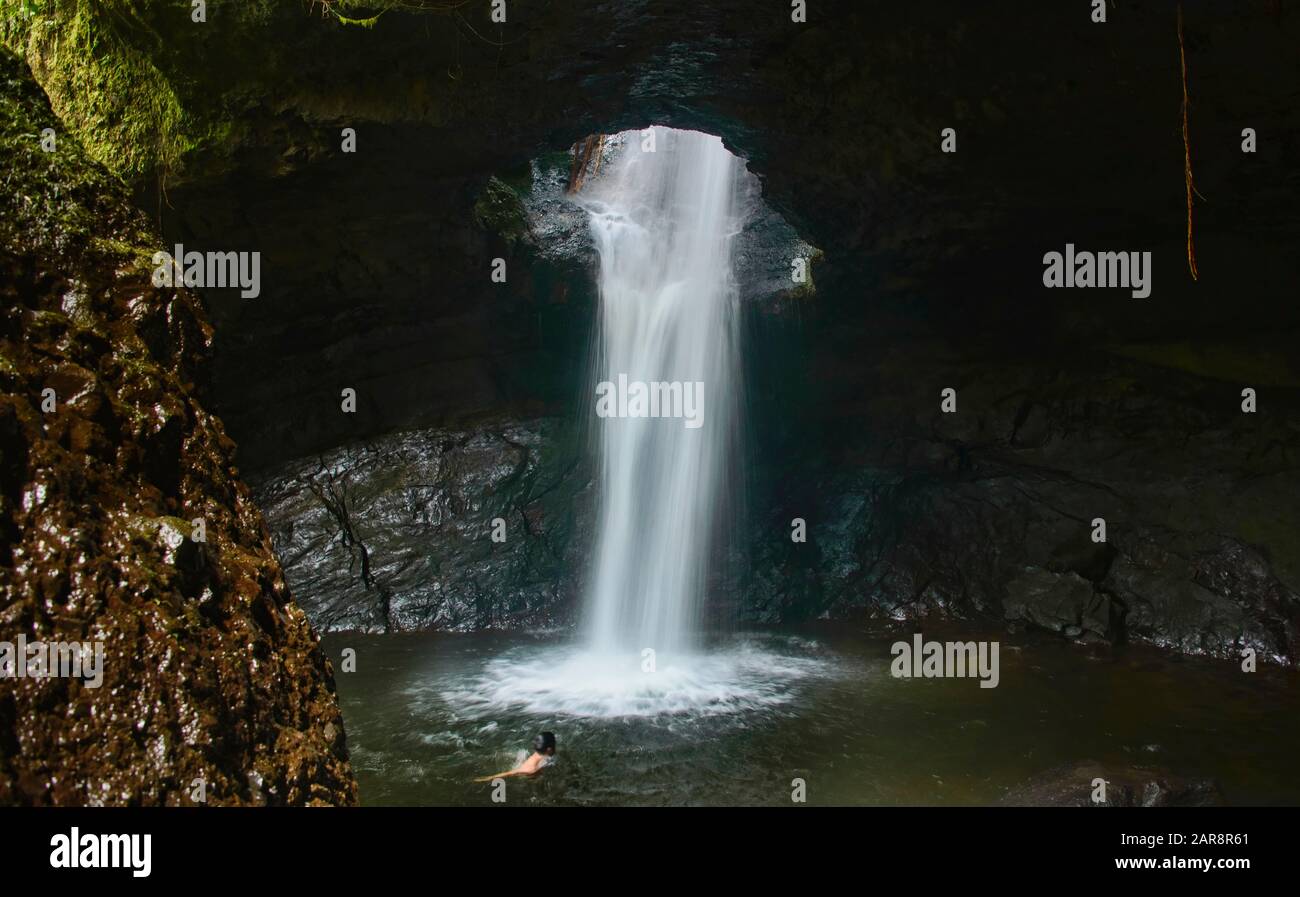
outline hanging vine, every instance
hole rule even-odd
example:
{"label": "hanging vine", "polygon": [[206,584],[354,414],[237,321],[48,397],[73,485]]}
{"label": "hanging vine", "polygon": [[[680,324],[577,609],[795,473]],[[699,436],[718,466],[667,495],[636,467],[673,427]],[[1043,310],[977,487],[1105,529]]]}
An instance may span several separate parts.
{"label": "hanging vine", "polygon": [[1198,267],[1195,252],[1193,219],[1194,195],[1203,198],[1195,186],[1192,172],[1188,116],[1190,102],[1187,84],[1187,68],[1184,35],[1182,6],[1179,2],[1177,9],[1177,29],[1179,45],[1182,82],[1182,134],[1184,149],[1184,168],[1186,199],[1186,240],[1189,269],[1193,280],[1198,280]]}

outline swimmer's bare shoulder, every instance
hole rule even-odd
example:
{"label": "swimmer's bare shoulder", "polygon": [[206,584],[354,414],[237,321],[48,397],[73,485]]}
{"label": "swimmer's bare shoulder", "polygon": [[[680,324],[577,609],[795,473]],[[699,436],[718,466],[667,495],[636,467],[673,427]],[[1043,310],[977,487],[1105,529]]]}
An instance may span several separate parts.
{"label": "swimmer's bare shoulder", "polygon": [[549,757],[554,755],[556,743],[555,737],[552,733],[546,732],[534,738],[534,750],[532,754],[512,770],[507,771],[475,779],[476,783],[490,782],[500,778],[535,775],[545,766]]}

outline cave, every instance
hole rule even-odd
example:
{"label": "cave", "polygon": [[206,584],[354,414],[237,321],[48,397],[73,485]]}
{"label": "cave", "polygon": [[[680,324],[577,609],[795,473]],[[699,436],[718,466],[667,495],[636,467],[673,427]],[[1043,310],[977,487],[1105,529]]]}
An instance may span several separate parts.
{"label": "cave", "polygon": [[814,804],[1097,804],[1092,781],[1117,782],[1107,803],[1295,805],[1300,614],[1300,311],[1294,299],[1300,159],[1294,50],[1300,19],[1280,0],[1144,4],[969,5],[855,2],[755,5],[737,0],[655,4],[209,1],[203,21],[168,2],[46,2],[4,24],[5,202],[0,249],[7,303],[0,343],[0,556],[6,599],[2,641],[102,644],[105,684],[0,675],[0,804],[146,806],[207,804],[467,806],[492,802],[490,774],[542,729],[559,736],[555,767],[510,787],[535,804],[791,804],[790,778],[807,773]]}

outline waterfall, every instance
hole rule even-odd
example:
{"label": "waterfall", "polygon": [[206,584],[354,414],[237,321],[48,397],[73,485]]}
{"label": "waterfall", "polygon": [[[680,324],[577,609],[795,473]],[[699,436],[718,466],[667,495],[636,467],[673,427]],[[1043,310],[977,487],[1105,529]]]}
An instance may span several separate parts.
{"label": "waterfall", "polygon": [[714,720],[708,726],[741,725],[750,715],[793,700],[801,682],[831,670],[823,658],[806,656],[807,644],[748,634],[710,640],[708,652],[700,648],[706,584],[717,581],[743,498],[736,460],[741,454],[738,293],[733,263],[734,244],[753,213],[761,210],[757,181],[715,136],[656,128],[609,137],[587,160],[591,169],[565,179],[581,186],[571,198],[585,211],[599,256],[599,308],[584,415],[592,419],[599,505],[587,589],[583,639],[548,645],[528,641],[487,660],[480,671],[439,686],[440,697],[461,718],[496,722],[524,712],[539,725],[572,729],[577,718],[672,718],[674,734],[689,720]]}
{"label": "waterfall", "polygon": [[605,387],[611,415],[598,417],[599,530],[590,573],[587,615],[589,647],[596,652],[654,651],[658,654],[689,651],[699,634],[703,593],[722,508],[727,505],[728,463],[737,422],[737,293],[732,267],[732,239],[742,225],[738,186],[745,169],[716,136],[654,127],[652,139],[636,131],[614,138],[600,174],[581,195],[599,254],[599,316],[593,378]]}

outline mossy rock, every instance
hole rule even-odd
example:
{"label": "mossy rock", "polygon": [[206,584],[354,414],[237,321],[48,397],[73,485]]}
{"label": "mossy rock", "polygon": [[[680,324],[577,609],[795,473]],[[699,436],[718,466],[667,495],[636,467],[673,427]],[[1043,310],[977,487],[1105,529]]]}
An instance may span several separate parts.
{"label": "mossy rock", "polygon": [[[64,130],[20,59],[0,48],[0,179],[7,185],[0,197],[0,469],[0,578],[5,584],[7,637],[104,643],[104,688],[72,680],[55,692],[37,680],[0,679],[0,775],[0,805],[179,804],[189,802],[183,784],[204,777],[210,804],[346,804],[357,802],[331,672],[314,632],[288,592],[263,522],[232,462],[234,445],[199,398],[213,333],[198,298],[186,289],[154,289],[146,260],[162,239],[130,201],[128,188]],[[192,518],[205,519],[205,543],[193,543]],[[247,770],[259,769],[267,787],[250,789]],[[55,147],[40,145],[44,128],[56,129]],[[41,393],[54,387],[58,405],[45,408]],[[84,4],[68,2],[59,8],[85,12]],[[165,756],[150,750],[165,741]]]}
{"label": "mossy rock", "polygon": [[484,230],[501,238],[512,248],[519,244],[532,242],[532,237],[528,221],[527,211],[519,194],[499,178],[491,176],[473,207],[473,218],[476,225]]}

